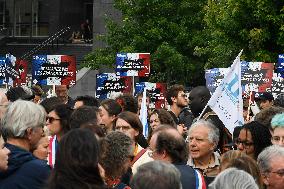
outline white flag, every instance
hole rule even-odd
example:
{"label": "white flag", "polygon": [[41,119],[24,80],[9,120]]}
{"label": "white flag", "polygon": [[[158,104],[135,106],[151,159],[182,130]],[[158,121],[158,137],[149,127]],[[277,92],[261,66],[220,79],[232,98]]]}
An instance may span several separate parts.
{"label": "white flag", "polygon": [[243,102],[242,98],[241,75],[241,68],[240,57],[243,51],[241,51],[234,61],[232,66],[231,66],[229,71],[215,91],[209,100],[208,104],[211,108],[218,116],[228,130],[232,133],[235,127],[243,125],[244,121],[243,116]]}
{"label": "white flag", "polygon": [[143,135],[146,137],[144,138],[148,138],[148,120],[147,122],[148,112],[146,102],[146,97],[147,99],[146,92],[146,87],[144,87],[143,95],[142,100],[140,112],[140,116],[139,116],[141,123],[142,121],[143,129]]}

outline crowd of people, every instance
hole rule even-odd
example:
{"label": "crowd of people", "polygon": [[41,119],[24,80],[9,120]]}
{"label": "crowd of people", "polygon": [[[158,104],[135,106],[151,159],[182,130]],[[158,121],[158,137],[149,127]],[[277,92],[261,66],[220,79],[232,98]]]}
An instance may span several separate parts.
{"label": "crowd of people", "polygon": [[166,97],[169,109],[149,109],[151,98],[147,95],[148,119],[148,137],[143,136],[143,126],[139,118],[143,93],[138,93],[135,97],[130,94],[120,94],[112,99],[99,100],[91,96],[79,96],[74,100],[68,96],[68,86],[55,86],[56,97],[43,98],[44,92],[39,86],[27,87],[13,87],[8,90],[0,90],[1,148],[0,149],[0,189],[97,189],[109,188],[122,189],[236,189],[284,189],[284,115],[283,100],[277,100],[269,93],[264,93],[255,99],[260,108],[260,113],[254,114],[245,102],[244,111],[245,124],[235,128],[234,132],[230,133],[227,128],[213,111],[208,107],[203,111],[211,96],[209,90],[204,86],[195,87],[187,93],[183,85],[173,85],[167,90]]}

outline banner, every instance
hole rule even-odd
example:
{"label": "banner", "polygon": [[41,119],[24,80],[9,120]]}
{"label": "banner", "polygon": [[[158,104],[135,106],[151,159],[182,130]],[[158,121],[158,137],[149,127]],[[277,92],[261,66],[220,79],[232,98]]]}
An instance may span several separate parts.
{"label": "banner", "polygon": [[241,67],[240,58],[242,51],[241,51],[234,61],[234,62],[227,74],[224,78],[211,97],[208,103],[212,110],[217,114],[219,118],[230,132],[233,133],[234,128],[237,126],[243,125],[244,122],[243,117],[243,103],[242,99],[241,80]]}
{"label": "banner", "polygon": [[6,56],[4,57],[0,57],[0,84],[7,84],[13,86],[22,85],[26,85],[27,69],[28,69],[27,66],[28,65],[27,61],[21,60],[17,60],[16,57],[10,54],[6,54]]}
{"label": "banner", "polygon": [[12,85],[17,86],[26,85],[27,83],[27,78],[28,66],[28,62],[25,60],[17,60],[16,62],[15,69],[18,73],[18,77],[15,78],[13,83],[15,83]]}
{"label": "banner", "polygon": [[117,92],[123,93],[127,93],[132,94],[132,86],[133,78],[131,77],[124,77],[118,76],[114,73],[105,73],[101,74],[97,74],[96,79],[96,98],[101,99],[106,99],[111,97],[111,93]]}
{"label": "banner", "polygon": [[148,93],[149,93],[150,99],[150,103],[149,107],[152,109],[154,108],[156,109],[165,108],[166,99],[165,101],[166,95],[166,89],[167,87],[165,83],[155,83],[145,82],[135,83],[135,95],[140,92],[144,90],[145,87]]}
{"label": "banner", "polygon": [[284,91],[284,80],[281,74],[277,73],[274,73],[273,75],[272,82],[272,86],[271,91],[274,97],[274,99],[280,94],[282,93],[283,95]]}
{"label": "banner", "polygon": [[230,68],[215,68],[211,69],[205,70],[205,73],[206,85],[209,90],[211,94],[213,94],[218,86],[219,86],[223,79],[226,74],[228,73],[229,69]]}
{"label": "banner", "polygon": [[284,76],[284,54],[279,54],[278,57],[277,72],[277,74],[278,72],[283,79]]}
{"label": "banner", "polygon": [[76,59],[74,56],[62,55],[35,55],[37,56],[33,56],[32,65],[32,84],[49,85],[74,85],[76,82]]}
{"label": "banner", "polygon": [[241,62],[242,70],[242,89],[244,93],[249,93],[250,91],[254,91],[260,93],[268,91],[271,87],[272,85],[272,79],[274,67],[274,63],[254,62],[249,62],[243,61]]}
{"label": "banner", "polygon": [[119,76],[131,76],[148,77],[150,73],[150,53],[117,53],[116,60],[116,74]]}

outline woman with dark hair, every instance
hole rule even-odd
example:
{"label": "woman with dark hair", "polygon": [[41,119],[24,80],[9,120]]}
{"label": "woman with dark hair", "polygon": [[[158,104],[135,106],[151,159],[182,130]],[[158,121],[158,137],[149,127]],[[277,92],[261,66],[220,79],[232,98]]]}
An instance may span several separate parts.
{"label": "woman with dark hair", "polygon": [[268,128],[259,123],[255,121],[251,122],[243,125],[241,129],[238,137],[236,141],[236,144],[238,149],[254,159],[256,159],[261,151],[265,148],[271,145],[272,145],[271,140],[271,134]]}
{"label": "woman with dark hair", "polygon": [[90,131],[86,129],[74,129],[65,135],[60,142],[58,147],[58,151],[56,155],[56,163],[54,168],[52,171],[48,184],[48,189],[62,189],[66,188],[79,189],[101,189],[106,188],[103,180],[101,176],[98,162],[99,160],[99,147],[98,142],[94,134]]}
{"label": "woman with dark hair", "polygon": [[114,130],[114,126],[115,120],[117,116],[122,110],[121,106],[114,100],[112,99],[105,99],[107,100],[103,100],[100,104],[100,107],[99,107],[101,119],[101,124],[103,125],[106,132],[107,133]]}
{"label": "woman with dark hair", "polygon": [[150,125],[152,130],[155,130],[158,126],[162,124],[166,124],[171,126],[175,128],[176,128],[176,125],[172,117],[169,112],[164,109],[156,109],[150,114],[149,118],[150,116]]}
{"label": "woman with dark hair", "polygon": [[49,160],[49,164],[52,168],[54,166],[56,150],[58,143],[61,139],[70,129],[70,117],[73,111],[70,107],[69,105],[64,104],[60,104],[55,107],[51,112],[49,112],[47,117],[46,118],[46,125],[51,136],[49,146],[50,152],[48,162]]}
{"label": "woman with dark hair", "polygon": [[138,143],[139,138],[142,137],[143,129],[142,123],[141,122],[137,114],[127,111],[123,111],[125,112],[120,113],[117,117],[115,128],[115,129],[120,131],[124,133],[130,137],[134,142],[134,154],[133,154],[135,157],[132,163],[132,169],[133,173],[136,173],[137,167],[147,162],[152,161],[152,157],[151,159],[147,154],[149,153],[145,153],[147,150],[141,147]]}
{"label": "woman with dark hair", "polygon": [[163,124],[169,125],[175,128],[176,128],[176,125],[172,116],[171,116],[169,112],[164,109],[156,109],[150,114],[149,118],[149,122],[151,129],[150,129],[148,141],[150,141],[151,135],[152,137],[152,132],[159,126]]}
{"label": "woman with dark hair", "polygon": [[61,137],[65,134],[70,130],[70,124],[69,126],[70,121],[70,117],[72,113],[73,110],[67,105],[66,104],[62,104],[57,106],[48,114],[48,115],[46,118],[46,124],[50,133],[52,136],[56,135],[57,140],[60,141]]}

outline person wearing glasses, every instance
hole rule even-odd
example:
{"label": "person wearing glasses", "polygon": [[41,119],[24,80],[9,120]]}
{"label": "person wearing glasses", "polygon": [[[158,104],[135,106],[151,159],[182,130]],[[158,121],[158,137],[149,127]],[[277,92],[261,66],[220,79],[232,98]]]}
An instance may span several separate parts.
{"label": "person wearing glasses", "polygon": [[170,109],[169,112],[177,126],[178,129],[181,134],[185,133],[186,129],[186,127],[180,121],[179,116],[183,109],[188,106],[188,98],[184,91],[185,91],[185,89],[183,85],[180,85],[176,84],[169,88],[167,92],[166,99],[169,105],[170,105]]}
{"label": "person wearing glasses", "polygon": [[259,155],[257,159],[257,163],[260,169],[264,184],[266,185],[266,189],[283,189],[284,185],[284,148],[277,145],[273,145],[273,146],[268,147],[262,151]]}
{"label": "person wearing glasses", "polygon": [[280,113],[282,114],[278,114],[273,117],[271,122],[272,130],[272,143],[279,146],[284,147],[284,113]]}
{"label": "person wearing glasses", "polygon": [[141,122],[137,114],[127,111],[125,111],[118,114],[117,119],[115,125],[115,129],[124,133],[132,139],[134,143],[133,142],[134,148],[134,154],[133,154],[135,157],[132,163],[132,170],[135,175],[136,172],[138,167],[143,164],[153,160],[147,154],[147,149],[145,149],[138,144],[138,141],[141,136],[142,138],[143,127]]}
{"label": "person wearing glasses", "polygon": [[50,141],[49,144],[49,152],[48,162],[51,167],[53,167],[55,162],[55,157],[58,143],[61,139],[63,135],[67,133],[70,129],[70,118],[73,111],[68,104],[62,104],[61,105],[57,105],[51,112],[49,112],[47,117],[46,118],[46,125],[48,129],[49,135],[51,135]]}
{"label": "person wearing glasses", "polygon": [[252,121],[252,122],[245,124],[242,126],[238,137],[236,141],[235,142],[237,146],[237,149],[243,152],[249,156],[256,160],[256,159],[262,150],[267,147],[271,145],[271,134],[268,128],[259,123],[255,121]]}

